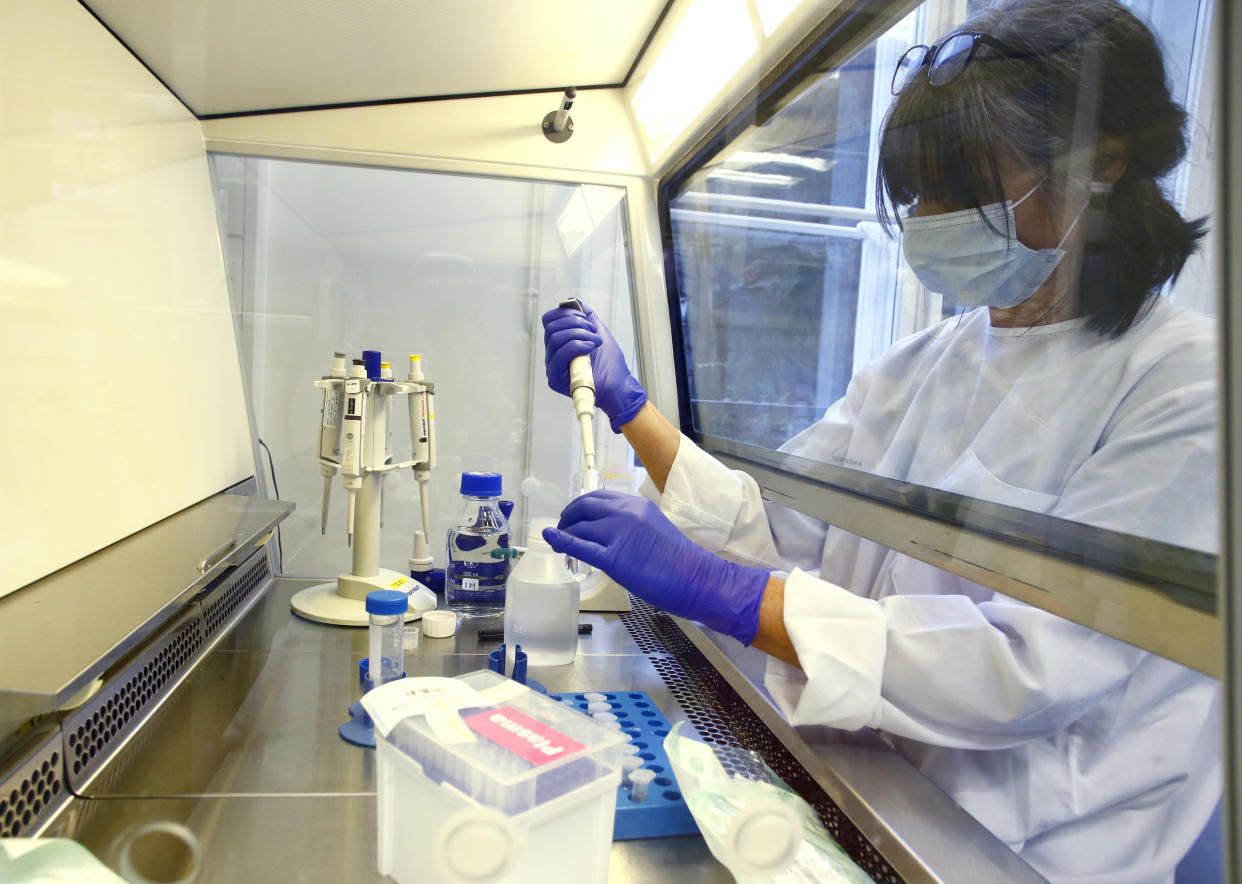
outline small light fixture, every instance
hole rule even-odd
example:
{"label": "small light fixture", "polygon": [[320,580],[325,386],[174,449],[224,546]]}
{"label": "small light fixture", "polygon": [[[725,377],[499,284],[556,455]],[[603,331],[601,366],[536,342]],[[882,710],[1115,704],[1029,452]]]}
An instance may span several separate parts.
{"label": "small light fixture", "polygon": [[542,120],[542,132],[551,141],[555,143],[562,143],[568,140],[573,134],[574,124],[569,112],[576,97],[576,88],[571,86],[565,90],[560,107],[556,110],[548,113]]}

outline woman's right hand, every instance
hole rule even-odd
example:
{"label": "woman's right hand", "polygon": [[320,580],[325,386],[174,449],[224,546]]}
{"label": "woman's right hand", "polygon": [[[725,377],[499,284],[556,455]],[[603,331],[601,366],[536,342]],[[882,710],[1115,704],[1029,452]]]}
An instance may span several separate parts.
{"label": "woman's right hand", "polygon": [[542,319],[545,331],[545,367],[550,388],[564,395],[569,396],[569,364],[577,356],[590,355],[593,370],[597,405],[609,418],[612,429],[617,433],[637,415],[647,401],[647,394],[630,372],[620,349],[612,335],[591,309],[584,304],[585,314],[571,308],[558,307],[544,313]]}

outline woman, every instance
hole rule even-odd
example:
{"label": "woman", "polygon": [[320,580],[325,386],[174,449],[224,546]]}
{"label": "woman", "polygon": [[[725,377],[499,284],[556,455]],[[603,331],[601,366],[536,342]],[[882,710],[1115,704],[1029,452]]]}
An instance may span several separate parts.
{"label": "woman", "polygon": [[[1203,226],[1180,218],[1156,184],[1183,157],[1185,113],[1171,100],[1159,49],[1147,28],[1114,0],[1034,0],[995,7],[930,48],[903,58],[881,146],[879,191],[889,225],[902,226],[906,259],[926,286],[976,309],[904,340],[852,381],[843,399],[782,449],[823,462],[856,462],[870,472],[1205,550],[1215,547],[1215,348],[1210,323],[1156,294],[1192,253]],[[1203,828],[1220,796],[1221,756],[1216,683],[1194,672],[834,528],[764,505],[753,479],[725,468],[685,438],[647,402],[610,335],[596,318],[554,309],[544,316],[549,384],[565,394],[568,360],[591,353],[599,405],[638,453],[660,502],[602,491],[577,499],[545,535],[554,548],[602,568],[622,585],[668,611],[697,619],[770,654],[766,685],[791,723],[879,729],[930,778],[1050,880],[1163,883]]]}

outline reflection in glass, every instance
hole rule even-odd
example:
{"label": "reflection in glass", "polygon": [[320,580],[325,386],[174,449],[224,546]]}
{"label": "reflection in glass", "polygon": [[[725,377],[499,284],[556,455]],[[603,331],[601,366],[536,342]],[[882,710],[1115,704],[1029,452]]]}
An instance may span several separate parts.
{"label": "reflection in glass", "polygon": [[[698,432],[1208,552],[1216,548],[1216,340],[1200,248],[1210,241],[1211,204],[1194,195],[1211,190],[1199,109],[1212,107],[1206,35],[1212,2],[1123,4],[1112,0],[1015,0],[993,4],[927,3],[844,64],[812,82],[763,125],[750,130],[678,183],[669,203],[693,425]],[[762,501],[752,480],[726,495],[718,463],[683,439],[661,505],[691,538],[748,562],[799,568],[783,584],[781,624],[800,667],[770,661],[766,686],[793,723],[878,728],[923,772],[1049,879],[1165,882],[1205,829],[1222,790],[1218,685],[1210,678],[838,529]],[[1150,28],[1170,28],[1167,53]]]}

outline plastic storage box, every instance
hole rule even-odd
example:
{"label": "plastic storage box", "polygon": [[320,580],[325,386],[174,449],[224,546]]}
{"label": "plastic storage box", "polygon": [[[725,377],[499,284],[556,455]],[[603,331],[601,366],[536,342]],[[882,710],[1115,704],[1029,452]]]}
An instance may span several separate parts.
{"label": "plastic storage box", "polygon": [[418,882],[545,882],[564,879],[570,869],[574,881],[606,883],[623,737],[579,712],[485,669],[456,678],[478,694],[479,705],[462,705],[459,700],[433,711],[404,718],[384,737],[377,730],[378,870],[402,884]]}

